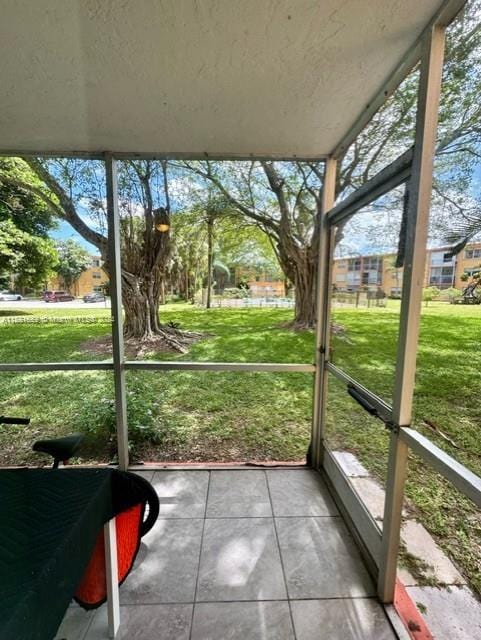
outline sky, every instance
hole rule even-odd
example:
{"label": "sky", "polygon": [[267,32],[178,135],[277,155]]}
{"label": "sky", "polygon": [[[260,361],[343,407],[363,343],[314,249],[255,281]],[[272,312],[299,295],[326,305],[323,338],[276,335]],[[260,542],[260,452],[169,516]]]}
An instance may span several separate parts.
{"label": "sky", "polygon": [[55,240],[62,240],[73,239],[83,246],[87,250],[93,255],[99,254],[96,247],[89,243],[72,228],[69,223],[63,221],[59,221],[58,228],[50,233],[50,236]]}
{"label": "sky", "polygon": [[[370,207],[366,207],[355,215],[348,223],[342,244],[336,251],[336,256],[359,255],[366,255],[380,253],[392,252],[396,250],[401,216],[401,211],[373,211]],[[51,232],[51,237],[56,240],[62,240],[73,239],[93,255],[98,255],[98,249],[93,245],[89,243],[65,221],[59,221],[57,229]],[[481,189],[481,163],[475,169],[470,186],[469,192],[478,199]],[[376,233],[376,219],[381,223],[381,227],[387,228],[391,227],[391,234]],[[445,244],[441,238],[432,238],[428,241],[430,247],[440,246]],[[87,209],[80,207],[84,221],[88,224],[90,220]],[[392,225],[386,224],[387,215],[392,218]],[[432,210],[431,215],[436,215]]]}

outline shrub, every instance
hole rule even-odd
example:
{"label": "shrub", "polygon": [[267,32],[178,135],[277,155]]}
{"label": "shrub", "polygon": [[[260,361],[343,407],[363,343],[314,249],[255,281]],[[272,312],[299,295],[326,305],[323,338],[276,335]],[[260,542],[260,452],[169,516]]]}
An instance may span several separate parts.
{"label": "shrub", "polygon": [[428,306],[429,301],[431,301],[439,297],[441,293],[440,289],[434,286],[432,286],[423,289],[422,299],[426,302],[426,306]]}
{"label": "shrub", "polygon": [[[152,398],[152,392],[148,385],[149,378],[133,375],[128,378],[127,393],[127,405],[129,429],[129,442],[132,447],[144,443],[160,444],[163,435],[158,428],[158,402]],[[98,393],[93,389],[91,394],[84,399],[73,422],[73,430],[78,430],[85,434],[88,442],[104,445],[108,443],[114,446],[116,439],[116,419],[115,402],[113,398],[113,389],[107,389],[102,385],[98,385]]]}
{"label": "shrub", "polygon": [[244,288],[226,288],[223,292],[222,297],[229,299],[239,299],[248,298],[249,294],[248,290]]}
{"label": "shrub", "polygon": [[461,297],[462,293],[461,290],[458,289],[454,287],[450,287],[442,292],[442,297],[452,302],[456,299]]}

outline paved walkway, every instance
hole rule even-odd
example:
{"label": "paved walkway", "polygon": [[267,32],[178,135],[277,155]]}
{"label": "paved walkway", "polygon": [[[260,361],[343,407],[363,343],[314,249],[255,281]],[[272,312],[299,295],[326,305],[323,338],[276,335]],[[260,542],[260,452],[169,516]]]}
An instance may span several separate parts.
{"label": "paved walkway", "polygon": [[[375,590],[357,549],[319,475],[314,470],[203,470],[142,472],[156,488],[161,504],[159,522],[144,539],[133,571],[121,588],[121,640],[318,640],[325,637],[331,640],[392,640],[396,637],[382,607],[374,597]],[[69,640],[100,640],[108,637],[105,607],[87,614],[77,607],[70,607],[57,637]]]}
{"label": "paved walkway", "polygon": [[[472,640],[481,638],[481,604],[467,585],[466,580],[438,545],[423,525],[411,517],[405,511],[401,533],[402,540],[408,552],[422,561],[425,566],[421,579],[413,576],[406,568],[400,567],[398,571],[398,577],[405,586],[409,596],[418,607],[432,634],[436,640]],[[349,478],[352,485],[381,529],[384,510],[385,491],[372,477],[354,455],[348,452],[336,451],[334,455],[344,472]],[[424,586],[431,583],[438,586]]]}

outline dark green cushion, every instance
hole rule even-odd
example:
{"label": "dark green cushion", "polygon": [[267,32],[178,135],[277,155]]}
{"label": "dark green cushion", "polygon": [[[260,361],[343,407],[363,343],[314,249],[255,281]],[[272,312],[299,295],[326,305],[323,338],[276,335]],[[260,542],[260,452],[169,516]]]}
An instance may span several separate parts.
{"label": "dark green cushion", "polygon": [[104,524],[117,513],[139,501],[138,487],[132,474],[119,472],[113,469],[34,469],[0,470],[0,640],[52,640],[88,563],[98,535]]}

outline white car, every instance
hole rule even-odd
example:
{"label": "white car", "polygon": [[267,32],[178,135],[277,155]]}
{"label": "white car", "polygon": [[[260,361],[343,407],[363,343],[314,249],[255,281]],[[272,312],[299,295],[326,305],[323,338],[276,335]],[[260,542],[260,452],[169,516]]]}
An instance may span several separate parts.
{"label": "white car", "polygon": [[18,301],[22,300],[22,296],[19,294],[15,293],[11,293],[7,291],[1,291],[0,294],[0,301]]}

